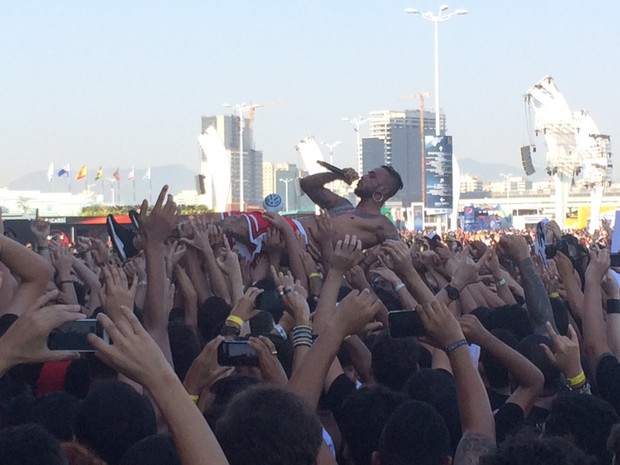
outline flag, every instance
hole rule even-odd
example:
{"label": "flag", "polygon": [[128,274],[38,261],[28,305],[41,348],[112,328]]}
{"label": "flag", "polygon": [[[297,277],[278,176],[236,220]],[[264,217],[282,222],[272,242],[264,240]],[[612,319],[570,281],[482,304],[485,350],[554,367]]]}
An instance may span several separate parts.
{"label": "flag", "polygon": [[86,178],[87,174],[87,166],[85,165],[83,165],[78,172],[76,176],[76,180],[81,180]]}
{"label": "flag", "polygon": [[147,170],[146,174],[144,175],[143,180],[150,180],[151,178],[151,170],[150,166]]}
{"label": "flag", "polygon": [[47,173],[48,182],[51,182],[53,178],[55,170],[54,167],[54,163],[52,162],[49,166]]}
{"label": "flag", "polygon": [[58,177],[64,177],[69,178],[70,172],[70,164],[66,164],[65,166],[58,171]]}
{"label": "flag", "polygon": [[135,176],[135,169],[133,166],[132,168],[128,175],[127,179],[130,180],[134,180]]}
{"label": "flag", "polygon": [[104,175],[102,167],[99,167],[98,171],[97,172],[95,177],[95,181],[96,181],[103,178]]}
{"label": "flag", "polygon": [[121,177],[120,174],[120,168],[117,168],[113,175],[114,179],[118,182],[120,182]]}

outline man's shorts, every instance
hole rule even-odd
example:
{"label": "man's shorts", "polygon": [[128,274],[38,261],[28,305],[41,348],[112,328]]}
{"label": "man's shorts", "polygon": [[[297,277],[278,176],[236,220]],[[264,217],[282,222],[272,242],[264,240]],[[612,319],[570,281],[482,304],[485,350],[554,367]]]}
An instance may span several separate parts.
{"label": "man's shorts", "polygon": [[[254,256],[262,251],[262,243],[266,236],[272,226],[266,219],[262,211],[248,212],[232,211],[222,213],[222,219],[227,217],[240,215],[246,219],[248,225],[249,239],[250,243],[248,247],[244,244],[237,242],[237,246],[240,252],[248,261],[252,261]],[[295,232],[299,232],[304,238],[307,244],[308,238],[307,233],[302,224],[298,220],[285,216],[283,218],[288,222]]]}

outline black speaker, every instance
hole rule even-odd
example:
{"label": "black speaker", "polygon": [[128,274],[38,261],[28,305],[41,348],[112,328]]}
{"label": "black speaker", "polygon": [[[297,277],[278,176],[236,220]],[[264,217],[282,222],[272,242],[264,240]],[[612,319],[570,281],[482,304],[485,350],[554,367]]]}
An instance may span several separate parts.
{"label": "black speaker", "polygon": [[200,174],[196,176],[196,188],[198,195],[202,195],[206,194],[205,181],[205,176]]}
{"label": "black speaker", "polygon": [[520,150],[521,150],[521,158],[524,171],[527,176],[529,176],[535,173],[535,169],[532,162],[532,155],[531,157],[532,150],[532,146],[522,146]]}

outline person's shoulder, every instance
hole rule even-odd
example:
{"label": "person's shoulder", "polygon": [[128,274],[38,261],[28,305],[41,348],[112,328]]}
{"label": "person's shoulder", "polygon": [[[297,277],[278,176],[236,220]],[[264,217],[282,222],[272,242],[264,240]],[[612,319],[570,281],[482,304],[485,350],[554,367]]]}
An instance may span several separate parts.
{"label": "person's shoulder", "polygon": [[481,457],[488,455],[494,452],[496,448],[496,443],[495,438],[477,433],[469,433],[465,432],[458,444],[453,463],[453,465],[476,465],[480,463]]}

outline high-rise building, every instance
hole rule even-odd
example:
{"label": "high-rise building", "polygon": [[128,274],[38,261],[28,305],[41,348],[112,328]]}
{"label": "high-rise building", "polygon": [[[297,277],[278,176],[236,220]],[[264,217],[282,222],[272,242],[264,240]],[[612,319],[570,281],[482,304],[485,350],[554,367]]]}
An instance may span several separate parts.
{"label": "high-rise building", "polygon": [[[239,204],[240,167],[240,117],[235,115],[202,116],[202,132],[212,125],[217,131],[225,146],[230,156],[231,184],[231,203]],[[248,118],[243,118],[243,173],[244,201],[247,205],[258,206],[262,204],[262,184],[263,180],[262,161],[263,156],[261,151],[254,149],[253,131]]]}
{"label": "high-rise building", "polygon": [[[392,165],[399,173],[403,180],[404,187],[393,199],[400,200],[405,204],[422,201],[423,183],[422,142],[420,110],[406,110],[404,111],[385,111],[371,112],[369,120],[370,132],[370,138],[362,138],[362,155],[364,172],[383,164]],[[424,111],[424,135],[433,135],[435,131],[435,117],[434,112]],[[445,115],[441,115],[441,133],[445,132]]]}
{"label": "high-rise building", "polygon": [[307,174],[298,169],[296,164],[263,162],[263,170],[262,174],[263,184],[263,197],[273,193],[279,194],[282,198],[286,205],[288,191],[288,211],[313,211],[313,203],[309,198],[301,193],[297,179]]}

